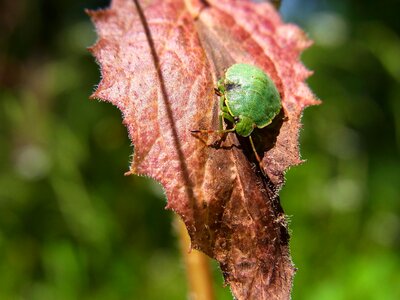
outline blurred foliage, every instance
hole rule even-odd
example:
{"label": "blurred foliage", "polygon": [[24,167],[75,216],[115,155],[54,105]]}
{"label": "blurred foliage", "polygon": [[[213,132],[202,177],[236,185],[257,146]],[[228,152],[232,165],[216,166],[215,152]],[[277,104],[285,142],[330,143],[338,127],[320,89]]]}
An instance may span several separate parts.
{"label": "blurred foliage", "polygon": [[[110,105],[87,99],[99,79],[99,70],[86,48],[95,41],[94,29],[82,9],[108,6],[108,1],[3,0],[0,14],[0,299],[186,299],[185,276],[172,224],[172,214],[164,210],[165,200],[161,187],[149,179],[134,176],[124,177],[132,150],[118,110]],[[306,110],[301,140],[302,155],[308,162],[287,172],[287,183],[281,194],[283,206],[291,218],[291,249],[294,261],[299,270],[295,278],[293,299],[400,299],[400,150],[400,43],[398,13],[400,6],[392,1],[337,1],[285,0],[281,8],[284,19],[301,24],[316,44],[302,56],[305,64],[316,73],[308,82],[324,104]],[[228,290],[222,287],[222,280],[214,263],[218,299],[230,299]]]}

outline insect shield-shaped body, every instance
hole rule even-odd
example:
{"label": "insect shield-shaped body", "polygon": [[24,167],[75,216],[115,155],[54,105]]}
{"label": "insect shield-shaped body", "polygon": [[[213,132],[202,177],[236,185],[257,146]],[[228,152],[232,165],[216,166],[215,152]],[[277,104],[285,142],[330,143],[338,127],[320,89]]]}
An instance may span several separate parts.
{"label": "insect shield-shaped body", "polygon": [[[249,137],[252,148],[262,170],[261,160],[256,151],[251,135],[255,128],[263,128],[270,124],[281,109],[281,99],[274,83],[268,75],[261,69],[249,64],[235,64],[228,68],[224,76],[218,82],[218,86],[215,90],[216,94],[220,97],[220,130],[192,130],[192,132],[200,132],[211,133],[216,132],[220,133],[229,132],[235,132],[239,135],[245,137]],[[233,123],[233,128],[229,129],[223,130],[223,118]]]}
{"label": "insect shield-shaped body", "polygon": [[225,77],[219,81],[218,91],[224,99],[224,104],[227,108],[229,114],[234,117],[236,133],[245,137],[250,136],[254,128],[263,128],[271,123],[272,121],[279,112],[281,108],[281,99],[274,83],[269,76],[265,74],[262,70],[254,66],[246,64],[235,64],[226,70]]}

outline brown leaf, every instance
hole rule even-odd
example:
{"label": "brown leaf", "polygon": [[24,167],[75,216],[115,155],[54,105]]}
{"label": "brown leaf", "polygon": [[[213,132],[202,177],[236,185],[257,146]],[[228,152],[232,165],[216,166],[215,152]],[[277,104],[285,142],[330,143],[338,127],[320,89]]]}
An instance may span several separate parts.
{"label": "brown leaf", "polygon": [[[298,60],[300,52],[311,44],[303,32],[294,25],[283,24],[273,7],[267,3],[256,4],[249,1],[151,0],[138,2],[130,0],[113,0],[110,9],[89,12],[100,37],[91,50],[101,66],[102,80],[92,97],[108,101],[119,107],[135,148],[130,173],[146,175],[158,180],[166,190],[169,208],[178,213],[185,222],[192,240],[192,246],[217,259],[235,297],[239,299],[289,299],[294,269],[289,254],[287,225],[277,193],[284,180],[283,174],[287,168],[300,163],[298,140],[301,113],[304,107],[317,103],[304,81],[310,74]],[[226,68],[237,62],[250,63],[263,68],[275,82],[282,97],[283,111],[270,127],[257,131],[258,141],[262,148],[265,171],[269,178],[262,177],[246,139],[239,139],[233,133],[225,137],[194,135],[189,130],[218,128],[218,100],[213,91],[216,82]]]}

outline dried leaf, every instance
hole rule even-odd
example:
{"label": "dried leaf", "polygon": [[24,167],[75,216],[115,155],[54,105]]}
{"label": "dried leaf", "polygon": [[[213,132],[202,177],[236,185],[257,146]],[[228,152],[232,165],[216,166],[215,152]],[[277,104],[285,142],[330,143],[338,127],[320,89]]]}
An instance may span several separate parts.
{"label": "dried leaf", "polygon": [[[317,103],[304,81],[310,74],[298,60],[301,51],[311,44],[303,32],[294,25],[283,24],[274,8],[268,3],[256,4],[249,1],[153,0],[146,1],[114,0],[109,9],[88,12],[95,24],[99,38],[91,50],[101,66],[102,80],[92,97],[111,102],[120,109],[135,149],[130,173],[146,175],[158,180],[165,189],[168,200],[168,208],[178,213],[185,222],[194,247],[217,259],[236,299],[289,299],[294,269],[289,254],[287,225],[277,193],[284,180],[284,172],[289,167],[300,163],[298,140],[301,113],[304,107]],[[272,125],[257,132],[258,142],[262,148],[266,177],[262,175],[245,139],[239,139],[233,134],[224,137],[192,135],[190,129],[218,129],[218,100],[213,91],[216,82],[226,68],[237,62],[250,63],[263,68],[275,82],[282,97],[283,111]]]}

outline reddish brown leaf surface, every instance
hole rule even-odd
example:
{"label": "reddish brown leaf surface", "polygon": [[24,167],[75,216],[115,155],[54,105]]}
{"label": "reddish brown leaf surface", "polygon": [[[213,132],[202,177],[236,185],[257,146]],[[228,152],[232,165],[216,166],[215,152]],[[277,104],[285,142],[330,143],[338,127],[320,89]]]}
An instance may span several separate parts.
{"label": "reddish brown leaf surface", "polygon": [[[289,255],[287,226],[277,193],[283,183],[285,169],[300,162],[298,139],[301,113],[304,107],[317,103],[304,81],[310,74],[298,60],[300,52],[311,44],[303,32],[294,25],[283,24],[279,16],[272,6],[266,3],[256,4],[249,1],[152,0],[136,2],[132,0],[113,0],[110,9],[89,12],[96,27],[99,38],[91,50],[101,66],[102,79],[93,97],[111,102],[120,109],[135,149],[130,173],[146,175],[158,180],[166,190],[169,208],[178,213],[186,224],[194,247],[217,259],[236,299],[289,299],[294,269]],[[213,91],[216,82],[226,68],[237,62],[250,63],[263,68],[275,82],[282,97],[283,111],[270,127],[258,131],[258,145],[262,147],[263,161],[268,179],[263,177],[249,148],[248,141],[231,134],[221,140],[218,136],[192,135],[190,129],[218,129],[218,100]]]}

